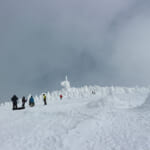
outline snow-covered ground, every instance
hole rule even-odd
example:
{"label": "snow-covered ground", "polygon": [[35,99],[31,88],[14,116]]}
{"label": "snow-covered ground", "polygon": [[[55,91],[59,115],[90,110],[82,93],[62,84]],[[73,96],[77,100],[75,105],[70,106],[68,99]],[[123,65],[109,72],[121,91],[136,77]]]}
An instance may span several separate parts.
{"label": "snow-covered ground", "polygon": [[[112,87],[86,86],[81,88],[70,88],[57,91],[51,93],[47,93],[47,106],[43,106],[42,95],[38,96],[35,96],[36,103],[35,107],[31,108],[27,105],[25,110],[11,111],[11,103],[0,104],[0,150],[150,150],[150,88],[134,88]],[[60,94],[64,96],[62,100],[58,99]],[[91,94],[93,90],[96,94]]]}

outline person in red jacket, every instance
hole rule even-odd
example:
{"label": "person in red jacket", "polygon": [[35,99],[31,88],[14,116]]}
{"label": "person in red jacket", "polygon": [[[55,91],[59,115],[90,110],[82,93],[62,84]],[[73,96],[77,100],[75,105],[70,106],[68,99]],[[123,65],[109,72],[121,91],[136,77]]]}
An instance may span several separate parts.
{"label": "person in red jacket", "polygon": [[64,98],[63,97],[61,93],[60,95],[60,99]]}

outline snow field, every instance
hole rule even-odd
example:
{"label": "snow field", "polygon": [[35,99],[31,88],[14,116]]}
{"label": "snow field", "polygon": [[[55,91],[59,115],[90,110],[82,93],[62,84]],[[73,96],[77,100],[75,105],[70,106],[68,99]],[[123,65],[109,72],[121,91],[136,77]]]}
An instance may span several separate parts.
{"label": "snow field", "polygon": [[[86,86],[81,88],[73,88],[63,89],[60,91],[55,91],[51,93],[46,93],[48,105],[44,106],[42,95],[34,97],[36,102],[35,107],[31,108],[26,104],[27,106],[25,110],[11,111],[11,103],[0,104],[0,150],[150,150],[150,96],[149,98],[150,88],[137,88],[108,87],[90,86]],[[59,94],[63,94],[63,100],[59,99]],[[91,94],[94,90],[96,94]]]}

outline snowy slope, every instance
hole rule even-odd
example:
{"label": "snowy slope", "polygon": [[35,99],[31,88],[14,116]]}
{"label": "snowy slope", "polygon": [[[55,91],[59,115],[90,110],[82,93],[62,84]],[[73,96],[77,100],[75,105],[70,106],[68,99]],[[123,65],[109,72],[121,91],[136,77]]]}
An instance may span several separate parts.
{"label": "snowy slope", "polygon": [[[36,106],[31,109],[28,105],[25,110],[11,111],[11,103],[5,103],[0,106],[0,150],[150,150],[150,88],[130,88],[112,87],[86,86],[81,88],[72,88],[64,89],[50,93],[47,93],[48,103],[47,107],[43,105],[42,96],[35,96],[36,102]],[[60,101],[59,94],[63,94],[64,98]],[[96,94],[91,94],[94,90]]]}

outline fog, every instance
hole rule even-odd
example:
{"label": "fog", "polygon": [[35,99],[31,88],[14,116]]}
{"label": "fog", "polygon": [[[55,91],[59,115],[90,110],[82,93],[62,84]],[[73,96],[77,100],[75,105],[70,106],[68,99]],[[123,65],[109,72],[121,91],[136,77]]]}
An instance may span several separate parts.
{"label": "fog", "polygon": [[150,62],[149,58],[150,56],[149,45],[150,33],[149,27],[150,25],[150,2],[147,0],[144,1],[140,0],[115,0],[111,1],[107,0],[51,0],[50,1],[46,0],[41,1],[39,0],[1,0],[0,3],[0,101],[9,100],[14,93],[20,97],[24,95],[27,96],[30,92],[32,95],[61,88],[59,84],[65,77],[67,74],[72,86],[79,86],[87,84],[107,86],[113,85],[124,86],[148,86],[150,82],[149,78],[150,74],[149,68]]}

